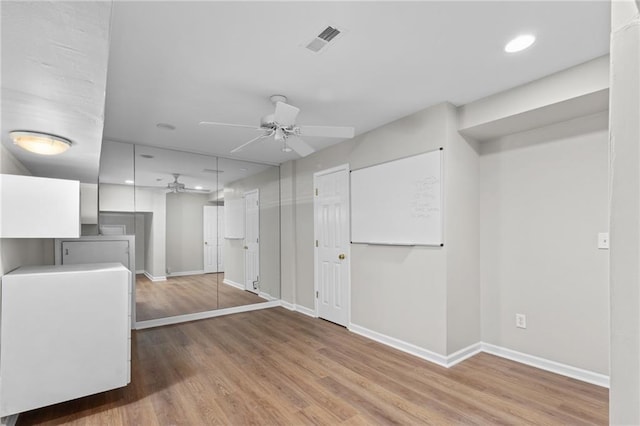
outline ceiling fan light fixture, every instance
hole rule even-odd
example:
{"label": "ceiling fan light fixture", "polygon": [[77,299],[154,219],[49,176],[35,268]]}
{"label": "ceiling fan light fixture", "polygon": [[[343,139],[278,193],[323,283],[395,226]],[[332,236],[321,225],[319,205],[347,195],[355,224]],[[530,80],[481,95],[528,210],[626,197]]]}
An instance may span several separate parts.
{"label": "ceiling fan light fixture", "polygon": [[41,155],[58,155],[63,153],[71,147],[72,143],[70,140],[56,135],[41,132],[25,131],[11,131],[9,135],[15,145],[27,151]]}

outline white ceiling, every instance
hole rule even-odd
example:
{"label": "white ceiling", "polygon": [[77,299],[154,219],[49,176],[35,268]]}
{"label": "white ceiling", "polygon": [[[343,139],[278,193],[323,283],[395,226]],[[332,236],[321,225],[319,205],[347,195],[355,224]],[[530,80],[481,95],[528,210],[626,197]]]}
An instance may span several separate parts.
{"label": "white ceiling", "polygon": [[[96,180],[102,139],[111,2],[55,2],[1,1],[1,108],[2,142],[34,175],[79,179],[88,183]],[[29,153],[14,146],[8,135],[11,130],[28,130],[46,132],[66,137],[73,142],[73,147],[65,153],[54,158]]]}
{"label": "white ceiling", "polygon": [[[337,1],[315,2],[115,2],[113,8],[106,92],[104,139],[191,151],[275,164],[297,157],[292,153],[283,153],[272,140],[263,140],[232,156],[230,150],[256,135],[252,129],[204,127],[197,124],[204,120],[258,125],[260,116],[273,111],[268,96],[281,93],[301,109],[297,124],[355,126],[357,135],[444,100],[461,105],[606,54],[609,46],[610,3],[606,1],[543,1],[347,2]],[[302,47],[329,24],[345,31],[324,51],[315,55]],[[504,44],[515,35],[525,32],[536,33],[538,40],[530,50],[510,55],[503,52]],[[86,27],[80,14],[60,22],[69,33]],[[3,9],[2,74],[4,111],[5,61],[5,15]],[[341,140],[306,138],[318,150]],[[68,155],[82,165],[81,149],[75,146]],[[157,122],[175,125],[175,131],[156,128]],[[79,62],[68,67],[69,74],[85,63]],[[3,140],[6,144],[6,128],[3,116]],[[64,3],[81,9],[83,3]],[[92,29],[86,29],[87,37],[93,37]],[[98,59],[94,66],[105,66]]]}

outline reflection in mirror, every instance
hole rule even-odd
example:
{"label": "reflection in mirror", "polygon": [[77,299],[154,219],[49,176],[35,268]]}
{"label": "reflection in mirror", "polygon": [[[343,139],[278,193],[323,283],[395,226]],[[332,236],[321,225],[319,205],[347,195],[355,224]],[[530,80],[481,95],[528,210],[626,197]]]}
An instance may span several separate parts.
{"label": "reflection in mirror", "polygon": [[[225,265],[225,276],[222,288],[230,286],[258,295],[263,300],[280,299],[280,228],[279,167],[219,158],[218,165],[220,173],[220,192],[218,197],[224,199],[225,211],[224,231],[225,235],[224,249]],[[221,294],[219,301],[219,308],[234,306],[234,301]]]}
{"label": "reflection in mirror", "polygon": [[[135,146],[136,211],[144,217],[144,246],[145,271],[137,276],[137,319],[141,321],[259,303],[279,297],[279,240],[270,236],[274,232],[279,232],[278,168],[241,162],[233,162],[209,156],[144,146]],[[257,186],[264,186],[269,204],[264,220],[274,222],[264,226],[269,230],[264,245],[271,244],[269,252],[277,252],[278,256],[267,255],[263,262],[274,261],[278,263],[264,270],[276,269],[278,274],[268,273],[269,292],[263,292],[259,280],[260,263],[250,271],[254,276],[250,287],[246,286],[244,256],[239,264],[236,259],[237,253],[228,249],[225,237],[226,221],[224,199],[226,182],[231,182],[235,185],[255,173],[261,173],[272,168],[272,173],[262,177],[274,179],[269,186],[264,181]],[[255,227],[255,240],[260,241],[259,228]],[[243,218],[246,213],[244,207],[239,213]],[[256,204],[256,213],[261,208]]]}
{"label": "reflection in mirror", "polygon": [[134,204],[135,197],[134,192],[134,147],[130,144],[108,141],[104,141],[102,146],[100,166],[98,196],[98,220],[95,226],[82,225],[82,235],[110,235],[117,234],[134,235],[135,231]]}

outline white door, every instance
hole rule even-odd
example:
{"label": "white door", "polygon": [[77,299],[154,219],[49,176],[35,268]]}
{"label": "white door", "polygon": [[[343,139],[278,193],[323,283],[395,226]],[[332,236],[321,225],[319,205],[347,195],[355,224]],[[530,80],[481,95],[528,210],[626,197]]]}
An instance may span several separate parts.
{"label": "white door", "polygon": [[259,291],[259,202],[259,193],[257,189],[244,193],[245,205],[245,289],[257,294]]}
{"label": "white door", "polygon": [[218,208],[215,206],[203,206],[203,239],[204,273],[213,273],[218,272],[218,235],[217,231],[218,221],[217,216]]}
{"label": "white door", "polygon": [[224,272],[223,259],[223,250],[225,241],[224,238],[224,207],[219,205],[217,209],[218,221],[218,239],[217,246],[218,244],[217,255],[217,264],[218,262],[217,271],[220,272]]}
{"label": "white door", "polygon": [[316,313],[320,317],[344,326],[348,325],[349,319],[350,297],[350,239],[349,196],[349,165],[344,165],[314,174],[314,217],[315,247],[315,271]]}

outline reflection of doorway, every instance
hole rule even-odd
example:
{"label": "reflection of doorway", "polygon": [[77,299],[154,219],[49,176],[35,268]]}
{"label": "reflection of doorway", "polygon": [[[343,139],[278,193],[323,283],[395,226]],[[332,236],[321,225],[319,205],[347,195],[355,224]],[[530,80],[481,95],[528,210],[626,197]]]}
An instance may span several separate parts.
{"label": "reflection of doorway", "polygon": [[259,222],[259,193],[258,188],[244,193],[245,205],[245,289],[255,293],[259,293],[259,236],[260,231]]}
{"label": "reflection of doorway", "polygon": [[314,174],[314,186],[315,190],[314,205],[315,261],[316,312],[318,316],[346,327],[349,321],[350,295],[349,270],[350,266],[349,251],[350,240],[349,205],[349,165],[344,165]]}
{"label": "reflection of doorway", "polygon": [[218,206],[203,206],[203,237],[204,245],[203,249],[204,259],[204,273],[211,273],[218,272]]}

